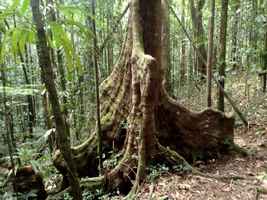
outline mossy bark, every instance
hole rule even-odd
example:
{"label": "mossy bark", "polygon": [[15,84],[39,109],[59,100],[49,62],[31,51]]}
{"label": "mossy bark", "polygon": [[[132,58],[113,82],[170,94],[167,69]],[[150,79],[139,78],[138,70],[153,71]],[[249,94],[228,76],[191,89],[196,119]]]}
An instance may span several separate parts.
{"label": "mossy bark", "polygon": [[[110,76],[100,86],[101,110],[101,118],[103,142],[103,148],[108,160],[110,150],[120,155],[118,164],[112,169],[106,168],[103,176],[82,181],[81,185],[88,188],[104,186],[108,191],[120,187],[128,192],[132,185],[132,179],[135,180],[132,192],[136,192],[140,183],[144,180],[147,163],[151,161],[166,161],[170,163],[177,163],[183,155],[186,159],[193,160],[196,154],[200,154],[204,156],[213,156],[226,149],[227,143],[233,143],[233,131],[234,119],[211,109],[198,113],[191,112],[170,97],[163,86],[164,72],[165,66],[161,66],[161,30],[162,26],[161,19],[161,0],[132,0],[128,31],[119,60]],[[97,136],[94,132],[88,140],[79,146],[72,148],[74,159],[80,176],[92,177],[97,175]],[[66,174],[66,168],[60,153],[57,150],[54,154],[54,163],[61,173]]]}
{"label": "mossy bark", "polygon": [[45,28],[43,18],[40,9],[40,0],[31,0],[30,2],[32,11],[33,19],[36,28],[37,38],[37,48],[39,63],[41,70],[41,74],[44,81],[45,86],[49,94],[49,102],[51,103],[52,111],[55,121],[57,135],[56,135],[58,147],[63,155],[64,161],[66,162],[65,167],[67,169],[68,179],[70,183],[72,190],[72,195],[74,199],[78,200],[82,199],[82,196],[77,175],[76,165],[73,162],[72,153],[70,147],[70,142],[68,137],[69,135],[69,131],[68,126],[65,120],[61,111],[60,106],[58,95],[55,84],[54,79],[54,75],[51,62],[51,58],[49,52],[48,42],[47,41]]}

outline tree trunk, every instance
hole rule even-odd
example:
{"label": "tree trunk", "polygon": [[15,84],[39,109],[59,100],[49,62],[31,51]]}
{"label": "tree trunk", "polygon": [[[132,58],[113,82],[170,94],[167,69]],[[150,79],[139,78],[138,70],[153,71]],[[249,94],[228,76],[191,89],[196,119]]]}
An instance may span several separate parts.
{"label": "tree trunk", "polygon": [[252,5],[252,14],[251,31],[251,36],[250,40],[251,39],[250,43],[252,48],[253,48],[252,59],[253,64],[256,64],[257,60],[257,46],[258,36],[258,32],[257,34],[258,29],[256,25],[257,24],[256,20],[257,22],[258,10],[258,0],[253,0],[251,1]]}
{"label": "tree trunk", "polygon": [[205,74],[206,74],[206,66],[204,62],[203,63],[203,58],[204,58],[205,62],[207,59],[207,54],[205,46],[205,42],[206,38],[205,39],[205,34],[203,26],[202,17],[202,10],[204,6],[205,2],[205,0],[197,0],[197,4],[196,5],[195,0],[190,0],[190,8],[192,21],[194,34],[195,41],[197,45],[198,50],[202,56],[202,58],[198,54],[197,57],[196,64],[197,64],[196,68],[200,73]]}
{"label": "tree trunk", "polygon": [[[108,191],[119,187],[124,192],[128,192],[132,185],[132,194],[136,191],[146,174],[145,169],[149,162],[167,162],[171,164],[183,163],[180,154],[191,161],[198,157],[207,158],[227,149],[227,144],[233,144],[233,131],[234,119],[216,111],[209,109],[199,113],[193,113],[183,107],[169,96],[163,86],[164,72],[161,59],[162,55],[161,31],[162,27],[162,7],[161,0],[132,0],[128,32],[119,60],[108,78],[100,85],[101,115],[103,150],[107,159],[111,156],[109,152],[113,150],[117,155],[119,161],[115,168],[105,167],[105,175],[87,179],[81,182],[82,186],[92,188],[104,186]],[[97,135],[95,131],[87,141],[77,147],[72,148],[79,175],[92,177],[97,175]],[[53,155],[55,165],[63,175],[67,175],[61,153],[57,149]],[[135,185],[128,179],[135,179]]]}
{"label": "tree trunk", "polygon": [[[8,149],[8,151],[12,168],[12,174],[14,173],[15,167],[15,163],[13,155],[17,150],[15,145],[14,145],[16,141],[13,140],[12,133],[11,134],[13,128],[11,127],[11,123],[13,123],[13,121],[11,118],[11,113],[8,106],[7,102],[6,93],[6,81],[7,83],[6,77],[4,64],[1,64],[1,77],[3,89],[3,109],[4,119],[6,131],[5,131],[6,133],[5,138],[7,143]],[[2,37],[1,33],[0,36],[1,37]]]}
{"label": "tree trunk", "polygon": [[[63,53],[61,49],[57,49],[55,50],[51,49],[52,55],[56,54],[56,58],[53,58],[54,60],[53,62],[56,64],[59,76],[61,89],[63,93],[63,99],[62,97],[63,103],[63,110],[65,115],[65,119],[69,118],[68,117],[68,113],[67,104],[68,103],[66,95],[67,89],[66,73],[64,68],[64,64]],[[59,18],[59,13],[55,11],[55,4],[54,0],[49,0],[48,2],[50,5],[50,9],[49,16],[51,21],[53,22],[57,22]],[[51,32],[51,37],[53,37],[52,33]],[[57,60],[57,64],[55,61],[55,60]]]}
{"label": "tree trunk", "polygon": [[[181,84],[184,84],[186,80],[185,78],[186,70],[186,38],[184,33],[182,33],[183,37],[182,38],[181,53],[180,58],[180,80]],[[182,3],[182,14],[181,21],[184,25],[185,23],[185,0],[183,0]]]}
{"label": "tree trunk", "polygon": [[265,36],[265,40],[264,55],[264,61],[263,66],[264,64],[263,69],[263,91],[265,94],[267,87],[267,27],[266,29]]}
{"label": "tree trunk", "polygon": [[220,79],[219,81],[222,88],[223,89],[218,88],[218,110],[224,112],[224,95],[222,89],[224,90],[225,84],[225,79],[226,55],[226,42],[227,32],[228,4],[228,0],[221,0],[221,15],[220,34],[220,40],[219,59],[219,73]]}
{"label": "tree trunk", "polygon": [[[28,120],[28,125],[29,137],[32,137],[33,131],[33,127],[35,123],[35,119],[34,104],[33,99],[31,95],[27,95],[28,109],[28,117],[27,122]],[[26,54],[28,54],[27,50],[27,46],[25,44],[25,58],[27,59],[24,59],[24,57],[19,46],[19,44],[17,44],[18,48],[18,52],[19,56],[22,66],[23,73],[26,85],[30,85],[31,83],[28,77],[28,72],[27,68],[29,68],[28,55]],[[13,16],[14,26],[15,28],[17,25],[15,15]]]}
{"label": "tree trunk", "polygon": [[92,5],[92,14],[94,17],[94,19],[92,21],[92,25],[94,36],[93,42],[94,44],[94,63],[95,75],[95,79],[96,105],[96,117],[97,129],[98,145],[98,149],[99,165],[99,170],[101,175],[102,171],[102,137],[100,113],[100,107],[99,88],[99,75],[98,60],[97,51],[98,47],[97,43],[96,24],[95,19],[96,15],[95,11],[96,7],[96,3],[95,0],[92,0],[91,7]]}
{"label": "tree trunk", "polygon": [[163,20],[162,27],[162,59],[161,57],[162,62],[162,66],[165,72],[166,85],[166,89],[171,95],[173,92],[172,87],[172,83],[171,78],[172,80],[171,73],[171,64],[170,45],[170,17],[169,8],[165,0],[162,0],[162,4],[163,12],[162,16]]}
{"label": "tree trunk", "polygon": [[72,154],[71,154],[68,129],[66,122],[61,111],[57,92],[56,87],[54,81],[54,77],[49,50],[47,43],[46,35],[44,27],[44,22],[40,10],[40,4],[39,0],[31,0],[31,5],[34,23],[36,27],[37,35],[37,47],[40,69],[41,67],[41,73],[44,80],[45,85],[49,93],[49,99],[52,107],[52,111],[55,119],[55,123],[57,132],[57,143],[59,147],[65,161],[68,173],[68,179],[72,189],[73,198],[78,200],[82,199],[82,196],[77,175],[76,167],[72,159]]}
{"label": "tree trunk", "polygon": [[[111,33],[112,29],[113,17],[113,2],[109,1],[108,3],[107,1],[107,12],[108,10],[107,16],[108,14],[107,19],[107,33]],[[113,56],[113,46],[110,41],[109,43],[108,41],[107,48],[107,52],[108,56],[107,54],[108,59],[107,74],[109,75],[111,70],[113,66],[114,61]]]}
{"label": "tree trunk", "polygon": [[[33,131],[33,127],[35,123],[35,116],[34,107],[34,103],[33,99],[31,95],[27,95],[28,109],[28,120],[29,136],[32,137]],[[28,62],[25,61],[23,56],[20,50],[19,49],[19,54],[22,65],[23,72],[26,84],[29,85],[31,84],[29,79],[28,76],[28,71],[26,67],[27,66],[28,68]],[[26,54],[27,54],[27,49],[26,52],[25,50]]]}
{"label": "tree trunk", "polygon": [[211,3],[211,15],[209,21],[209,31],[208,48],[208,52],[207,69],[207,106],[210,107],[212,106],[212,71],[213,65],[212,67],[213,61],[213,44],[214,26],[215,8],[215,0],[212,0]]}
{"label": "tree trunk", "polygon": [[240,10],[240,0],[236,0],[234,6],[234,15],[233,29],[232,48],[232,55],[233,69],[236,70],[238,66],[238,62],[237,47],[237,38],[239,27],[240,13],[239,8]]}

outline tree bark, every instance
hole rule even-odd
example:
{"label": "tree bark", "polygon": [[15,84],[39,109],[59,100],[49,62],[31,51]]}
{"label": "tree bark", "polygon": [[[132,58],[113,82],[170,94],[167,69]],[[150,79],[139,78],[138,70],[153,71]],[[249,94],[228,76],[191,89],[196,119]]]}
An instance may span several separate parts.
{"label": "tree bark", "polygon": [[[99,88],[99,77],[98,58],[97,53],[98,47],[97,42],[96,25],[95,18],[92,21],[92,25],[94,36],[94,41],[93,39],[94,47],[94,59],[95,77],[95,83],[96,101],[96,121],[97,125],[96,126],[97,130],[98,144],[98,149],[99,165],[99,170],[101,175],[102,171],[102,167],[103,169],[102,162],[102,139],[101,122],[100,107]],[[91,7],[92,5],[92,15],[95,17],[96,17],[95,8],[96,10],[96,4],[95,0],[92,0]]]}
{"label": "tree bark", "polygon": [[[114,8],[112,7],[114,7],[113,2],[109,1],[111,2],[107,2],[107,9],[108,13],[107,20],[107,32],[108,34],[111,33],[112,29],[113,17],[113,12]],[[108,41],[107,48],[107,52],[108,56],[107,54],[108,59],[107,74],[109,75],[111,70],[113,66],[114,61],[113,56],[113,46],[110,41],[109,43]]]}
{"label": "tree bark", "polygon": [[233,29],[232,48],[232,55],[233,69],[236,70],[238,66],[238,62],[237,47],[237,39],[239,27],[240,11],[239,12],[240,6],[240,0],[236,0],[234,6],[234,15]]}
{"label": "tree bark", "polygon": [[[181,84],[185,84],[183,83],[187,80],[185,78],[186,70],[186,38],[184,34],[185,33],[183,33],[181,49],[180,62],[180,80]],[[185,23],[185,0],[183,0],[182,3],[182,16],[181,21],[184,25]]]}
{"label": "tree bark", "polygon": [[[233,144],[233,132],[234,118],[226,116],[222,113],[209,109],[199,113],[193,113],[182,106],[168,95],[163,85],[164,75],[164,69],[162,65],[162,45],[161,41],[162,35],[162,7],[161,0],[132,0],[127,36],[120,57],[111,74],[100,86],[102,136],[103,142],[103,152],[108,160],[112,156],[108,153],[112,150],[118,156],[118,164],[113,167],[105,166],[105,175],[98,177],[93,177],[97,175],[97,133],[95,132],[82,144],[72,149],[79,175],[92,177],[81,182],[82,187],[92,188],[104,186],[108,191],[118,188],[127,193],[132,188],[130,194],[134,194],[145,177],[146,173],[146,166],[151,162],[166,162],[170,164],[175,164],[183,162],[182,156],[191,161],[200,157],[208,158],[226,150],[229,144]],[[63,175],[66,175],[63,158],[57,149],[53,155],[55,165]],[[132,179],[136,180],[132,185]]]}
{"label": "tree bark", "polygon": [[224,95],[222,89],[224,90],[225,86],[225,75],[226,60],[225,62],[226,56],[226,45],[227,29],[228,11],[228,0],[221,0],[221,11],[220,38],[219,60],[219,73],[220,79],[219,81],[222,88],[223,89],[218,88],[218,110],[224,112]]}
{"label": "tree bark", "polygon": [[[34,103],[33,99],[31,95],[27,95],[28,109],[28,124],[29,136],[32,137],[33,137],[33,127],[35,123],[35,116],[34,107]],[[22,66],[23,73],[26,85],[30,85],[31,83],[28,77],[28,72],[27,68],[29,68],[28,55],[26,54],[28,54],[27,50],[27,46],[25,44],[25,60],[24,57],[19,46],[19,44],[17,44],[18,48],[18,52],[19,56]],[[13,16],[14,26],[15,28],[17,25],[15,15]],[[9,26],[8,27],[9,29]]]}
{"label": "tree bark", "polygon": [[[190,8],[192,21],[194,34],[195,41],[197,45],[198,50],[202,56],[205,59],[203,60],[207,60],[207,54],[205,44],[206,37],[205,39],[205,34],[203,26],[202,15],[202,10],[204,6],[205,2],[205,0],[197,0],[197,3],[195,3],[195,0],[190,0]],[[196,64],[197,64],[196,68],[200,73],[205,74],[206,74],[206,66],[201,57],[201,56],[197,55],[196,58],[197,56]]]}
{"label": "tree bark", "polygon": [[165,0],[162,0],[162,7],[163,12],[162,16],[163,20],[162,27],[162,59],[161,57],[162,62],[162,66],[165,72],[166,87],[167,91],[171,94],[173,93],[172,88],[172,77],[171,70],[172,68],[171,63],[170,44],[170,17],[169,8]]}
{"label": "tree bark", "polygon": [[266,93],[267,85],[267,27],[266,29],[265,36],[265,40],[264,55],[264,60],[263,73],[264,71],[263,78],[263,92]]}
{"label": "tree bark", "polygon": [[[57,49],[55,50],[51,49],[51,53],[52,55],[56,54],[56,57],[53,62],[56,64],[59,76],[60,83],[61,89],[63,93],[63,99],[62,97],[63,103],[63,110],[65,115],[65,119],[69,118],[68,117],[68,113],[67,104],[68,103],[66,95],[67,89],[66,73],[65,71],[64,64],[63,53],[61,49]],[[59,17],[59,13],[55,11],[55,4],[54,0],[49,0],[48,2],[50,5],[50,11],[49,13],[51,21],[56,22],[58,21]],[[51,32],[51,37],[53,37],[52,33]],[[57,60],[57,63],[54,61]]]}
{"label": "tree bark", "polygon": [[57,134],[57,140],[60,150],[67,165],[66,165],[68,173],[68,178],[72,191],[73,198],[78,200],[82,199],[82,196],[77,175],[76,167],[72,159],[72,154],[70,150],[70,142],[68,136],[69,136],[68,132],[68,128],[65,120],[61,111],[57,92],[55,84],[53,78],[54,80],[53,67],[52,69],[51,59],[47,42],[46,35],[44,27],[44,22],[40,10],[40,4],[39,0],[31,0],[31,4],[33,19],[37,32],[37,48],[40,68],[41,68],[42,77],[44,78],[44,82],[47,89],[49,93],[49,98],[52,108],[53,115],[54,115]]}
{"label": "tree bark", "polygon": [[211,15],[209,21],[209,31],[208,48],[208,52],[207,69],[207,106],[210,107],[212,106],[212,77],[213,59],[213,44],[214,26],[215,8],[215,0],[211,0]]}

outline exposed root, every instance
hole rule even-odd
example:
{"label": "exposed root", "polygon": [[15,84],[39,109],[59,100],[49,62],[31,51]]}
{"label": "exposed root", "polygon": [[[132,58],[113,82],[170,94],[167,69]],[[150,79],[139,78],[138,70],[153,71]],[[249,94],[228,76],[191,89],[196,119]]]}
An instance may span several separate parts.
{"label": "exposed root", "polygon": [[124,200],[135,200],[137,195],[140,190],[140,188],[139,184],[135,181],[135,183],[131,189],[131,190],[128,194],[128,195],[124,197]]}
{"label": "exposed root", "polygon": [[[204,157],[208,154],[212,154],[225,149],[225,142],[233,144],[233,127],[234,121],[233,117],[228,117],[221,113],[210,109],[199,113],[191,112],[169,97],[162,85],[162,68],[156,58],[161,54],[160,47],[156,49],[158,40],[149,38],[150,31],[142,30],[141,17],[149,17],[144,10],[144,16],[140,16],[139,1],[135,0],[132,5],[133,12],[130,16],[129,23],[129,32],[120,57],[118,63],[111,74],[101,85],[101,123],[103,127],[103,149],[105,153],[110,152],[115,145],[117,152],[122,152],[123,156],[119,163],[111,170],[107,169],[105,175],[97,177],[96,152],[97,137],[94,133],[86,142],[79,146],[72,148],[75,163],[77,163],[78,172],[80,177],[95,177],[81,180],[81,187],[89,189],[94,189],[98,187],[103,187],[108,191],[116,189],[122,185],[128,187],[127,192],[132,188],[127,198],[133,199],[138,191],[145,176],[146,165],[148,161],[152,160],[156,157],[162,158],[173,164],[185,164],[193,174],[211,178],[222,179],[233,179],[238,177],[224,177],[205,174],[199,171],[190,165],[188,161],[192,158],[194,153],[200,154]],[[55,155],[54,163],[64,176],[65,170],[65,164],[59,154]],[[141,39],[151,40],[152,45],[150,50]],[[122,134],[120,130],[121,123],[127,121],[127,125]],[[157,0],[157,4],[153,2],[151,5],[162,5]],[[152,25],[153,31],[156,26]],[[132,182],[135,176],[135,183]],[[152,54],[155,58],[148,55]],[[146,9],[152,9],[150,6]]]}
{"label": "exposed root", "polygon": [[230,180],[257,180],[256,178],[250,177],[240,176],[236,175],[232,175],[222,176],[213,174],[205,173],[202,172],[195,168],[188,162],[187,162],[185,158],[177,153],[177,152],[172,150],[167,147],[163,147],[162,145],[158,144],[159,149],[162,153],[167,161],[173,164],[181,164],[181,162],[191,171],[193,175],[203,176],[201,177],[216,179],[216,180],[228,182]]}

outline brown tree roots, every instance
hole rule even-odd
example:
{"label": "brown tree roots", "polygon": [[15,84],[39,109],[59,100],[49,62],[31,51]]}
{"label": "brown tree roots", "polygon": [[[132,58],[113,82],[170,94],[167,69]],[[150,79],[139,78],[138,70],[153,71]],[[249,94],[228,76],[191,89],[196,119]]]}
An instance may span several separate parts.
{"label": "brown tree roots", "polygon": [[[223,179],[227,179],[227,177],[221,177],[204,174],[193,168],[189,163],[197,159],[205,159],[217,156],[220,152],[225,152],[234,145],[233,140],[233,135],[234,119],[216,111],[210,110],[206,110],[200,113],[194,113],[189,111],[170,98],[165,94],[158,109],[157,120],[157,144],[151,155],[151,160],[170,163],[175,165],[182,164],[189,166],[193,174],[214,178]],[[81,180],[81,187],[89,189],[94,189],[98,187],[106,188],[109,191],[119,188],[126,193],[132,187],[131,195],[138,191],[139,181],[133,182],[134,179],[139,179],[136,176],[138,165],[138,150],[139,138],[138,138],[140,126],[140,117],[138,113],[130,112],[126,120],[121,120],[129,123],[123,128],[118,121],[114,119],[113,123],[109,122],[108,125],[104,124],[105,130],[103,133],[105,139],[104,143],[106,155],[113,148],[114,152],[123,156],[117,165],[112,169],[105,169],[106,173],[100,177],[88,178]],[[95,133],[85,143],[77,147],[72,148],[75,161],[80,177],[89,177],[96,176],[98,172],[97,167],[97,157],[96,153],[97,143]],[[57,150],[54,155],[54,163],[57,168],[63,175],[67,174],[64,162],[60,153]],[[115,130],[115,134],[111,134],[110,130]]]}
{"label": "brown tree roots", "polygon": [[[190,167],[189,163],[199,159],[208,159],[226,151],[233,145],[234,118],[226,115],[220,112],[209,109],[199,113],[191,112],[169,97],[162,84],[163,77],[162,72],[155,59],[150,56],[145,54],[140,41],[141,28],[138,22],[138,1],[133,1],[133,13],[130,17],[129,22],[128,34],[119,59],[110,76],[102,83],[100,88],[101,110],[101,117],[103,146],[106,162],[111,158],[110,152],[117,154],[119,159],[118,164],[112,167],[108,167],[104,161],[105,173],[98,178],[97,159],[97,137],[95,133],[92,133],[89,139],[79,146],[72,148],[75,163],[80,177],[90,177],[81,180],[81,186],[85,188],[93,189],[97,187],[102,187],[109,191],[119,188],[127,194],[132,187],[128,197],[132,197],[137,191],[145,176],[146,168],[149,162],[167,162],[171,164],[179,164],[184,163]],[[53,157],[54,164],[65,178],[67,174],[66,166],[60,152],[56,150]],[[204,175],[191,167],[193,174]],[[153,91],[157,93],[155,101]],[[150,100],[154,106],[149,105]],[[63,186],[67,188],[67,184]]]}

